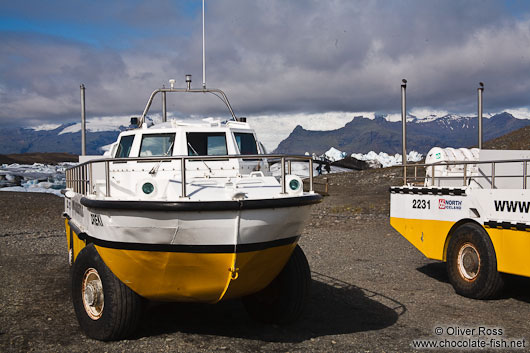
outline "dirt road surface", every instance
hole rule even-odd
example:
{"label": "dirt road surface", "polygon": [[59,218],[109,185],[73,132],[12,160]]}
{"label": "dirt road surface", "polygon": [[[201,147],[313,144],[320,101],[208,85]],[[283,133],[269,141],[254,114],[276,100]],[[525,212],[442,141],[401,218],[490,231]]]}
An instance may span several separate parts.
{"label": "dirt road surface", "polygon": [[[107,343],[87,339],[78,326],[71,302],[69,274],[62,212],[63,200],[54,195],[0,192],[0,352],[79,352],[90,351],[113,352],[272,352],[395,352],[414,351],[414,340],[426,339],[447,345],[472,345],[477,339],[504,347],[497,352],[517,351],[506,345],[513,341],[526,347],[518,351],[530,351],[530,280],[510,276],[508,288],[500,299],[488,301],[472,300],[456,295],[448,282],[444,264],[426,259],[389,225],[388,185],[398,185],[400,180],[397,169],[385,169],[333,175],[329,176],[330,196],[313,209],[311,223],[307,225],[300,241],[309,261],[313,279],[311,296],[306,312],[297,323],[287,326],[264,325],[251,321],[239,300],[214,305],[151,303],[145,312],[140,329],[134,339]],[[450,352],[457,350],[453,347],[436,350]]]}

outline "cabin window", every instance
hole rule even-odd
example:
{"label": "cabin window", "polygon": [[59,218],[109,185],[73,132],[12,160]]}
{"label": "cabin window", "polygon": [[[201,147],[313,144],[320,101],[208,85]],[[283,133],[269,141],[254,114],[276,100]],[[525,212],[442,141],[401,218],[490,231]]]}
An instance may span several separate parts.
{"label": "cabin window", "polygon": [[156,156],[165,156],[172,155],[173,147],[174,146],[175,134],[146,134],[142,136],[142,139],[139,156],[141,157]]}
{"label": "cabin window", "polygon": [[211,132],[207,133],[199,132],[188,132],[186,135],[187,139],[188,153],[189,156],[212,156],[227,155],[226,134],[223,132]]}
{"label": "cabin window", "polygon": [[119,143],[117,151],[115,157],[118,158],[125,158],[129,157],[134,138],[134,135],[130,135],[126,136],[122,136]]}
{"label": "cabin window", "polygon": [[258,154],[257,148],[256,141],[253,134],[251,133],[234,133],[237,145],[241,155],[247,155]]}

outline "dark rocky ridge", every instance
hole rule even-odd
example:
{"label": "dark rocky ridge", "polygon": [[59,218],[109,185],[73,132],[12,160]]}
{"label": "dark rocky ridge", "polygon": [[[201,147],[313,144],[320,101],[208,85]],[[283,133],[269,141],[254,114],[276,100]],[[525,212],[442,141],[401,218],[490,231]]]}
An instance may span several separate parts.
{"label": "dark rocky ridge", "polygon": [[530,125],[507,134],[484,143],[484,147],[487,149],[515,150],[530,150]]}
{"label": "dark rocky ridge", "polygon": [[357,159],[350,156],[346,156],[345,158],[331,163],[331,165],[339,167],[346,168],[354,170],[363,170],[368,169],[370,168],[370,164],[364,161],[360,160]]}
{"label": "dark rocky ridge", "polygon": [[60,162],[77,162],[79,157],[75,155],[67,153],[25,153],[23,154],[12,154],[4,155],[0,154],[0,164],[10,164],[14,163],[25,164],[41,163],[46,164],[52,164],[54,165]]}

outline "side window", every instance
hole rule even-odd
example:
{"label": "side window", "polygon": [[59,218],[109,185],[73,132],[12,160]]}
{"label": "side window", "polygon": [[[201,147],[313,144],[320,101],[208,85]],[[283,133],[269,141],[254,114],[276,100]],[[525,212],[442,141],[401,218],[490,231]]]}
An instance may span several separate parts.
{"label": "side window", "polygon": [[141,157],[154,156],[163,156],[172,155],[173,147],[174,146],[175,134],[146,134],[142,136],[142,139],[139,156]]}
{"label": "side window", "polygon": [[188,152],[188,156],[212,156],[227,155],[226,136],[225,132],[213,132],[207,133],[191,132],[186,133]]}
{"label": "side window", "polygon": [[256,141],[253,134],[251,133],[234,133],[234,135],[239,150],[241,155],[247,155],[258,154],[257,146]]}
{"label": "side window", "polygon": [[125,158],[129,157],[129,156],[135,135],[130,135],[128,136],[122,136],[119,143],[116,153],[115,158]]}

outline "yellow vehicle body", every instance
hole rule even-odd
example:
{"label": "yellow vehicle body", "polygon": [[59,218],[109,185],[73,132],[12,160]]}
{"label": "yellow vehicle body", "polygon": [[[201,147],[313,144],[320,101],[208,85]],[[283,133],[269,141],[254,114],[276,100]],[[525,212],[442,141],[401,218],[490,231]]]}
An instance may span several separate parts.
{"label": "yellow vehicle body", "polygon": [[[96,245],[96,250],[108,268],[115,274],[118,279],[142,297],[153,300],[162,301],[197,302],[214,303],[224,299],[236,298],[257,292],[267,286],[281,271],[289,259],[297,243],[296,241],[289,244],[273,247],[262,250],[237,253],[195,253],[131,250],[117,249]],[[86,246],[86,242],[79,237],[66,219],[65,224],[68,247],[72,252],[72,260],[75,261],[80,251]]]}
{"label": "yellow vehicle body", "polygon": [[[398,218],[392,217],[390,220],[390,224],[413,245],[423,254],[428,258],[442,261],[446,261],[447,251],[447,246],[449,242],[452,230],[458,222]],[[486,226],[484,227],[492,242],[496,253],[498,271],[506,273],[530,277],[530,259],[529,255],[530,247],[530,232],[513,229],[505,229],[491,228]],[[423,242],[421,239],[423,235]]]}

